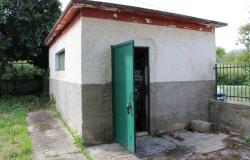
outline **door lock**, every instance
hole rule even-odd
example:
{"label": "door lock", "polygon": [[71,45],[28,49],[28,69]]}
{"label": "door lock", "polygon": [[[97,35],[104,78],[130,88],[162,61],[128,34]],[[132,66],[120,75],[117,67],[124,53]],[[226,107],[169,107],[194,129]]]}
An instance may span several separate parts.
{"label": "door lock", "polygon": [[127,108],[127,113],[130,114],[131,108],[131,103],[129,103],[126,108]]}
{"label": "door lock", "polygon": [[130,95],[128,103],[126,109],[127,109],[127,113],[130,114],[132,109],[132,103],[134,103],[134,92],[131,92]]}

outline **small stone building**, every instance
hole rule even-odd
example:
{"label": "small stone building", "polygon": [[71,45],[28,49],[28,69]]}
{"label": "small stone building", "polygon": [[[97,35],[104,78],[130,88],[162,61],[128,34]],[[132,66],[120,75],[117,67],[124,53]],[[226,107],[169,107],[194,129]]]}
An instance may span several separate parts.
{"label": "small stone building", "polygon": [[57,107],[68,124],[84,137],[86,144],[95,144],[116,142],[121,144],[129,150],[135,153],[136,135],[156,134],[163,131],[174,130],[195,119],[208,120],[208,104],[214,93],[214,74],[213,67],[216,60],[215,29],[227,25],[224,23],[161,11],[129,6],[86,0],[71,0],[44,42],[49,48],[50,88],[51,97],[55,99]]}

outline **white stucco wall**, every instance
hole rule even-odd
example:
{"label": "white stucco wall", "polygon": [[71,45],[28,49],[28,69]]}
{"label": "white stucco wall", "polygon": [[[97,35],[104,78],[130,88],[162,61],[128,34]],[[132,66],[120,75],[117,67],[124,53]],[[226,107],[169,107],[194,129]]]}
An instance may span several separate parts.
{"label": "white stucco wall", "polygon": [[[74,83],[81,84],[81,50],[82,52],[81,43],[81,38],[82,18],[81,18],[61,37],[50,47],[49,52],[49,60],[50,74],[50,78],[53,79],[69,82]],[[62,50],[65,49],[65,70],[63,71],[56,71],[55,65],[56,59],[55,61],[56,54]]]}
{"label": "white stucco wall", "polygon": [[125,22],[84,17],[82,26],[83,36],[82,46],[83,50],[82,65],[82,84],[102,84],[111,82],[111,45],[118,44],[130,40],[135,40],[135,46],[148,46],[150,49],[150,82],[157,82],[188,81],[195,81],[214,80],[213,71],[213,66],[216,60],[215,47],[215,33],[202,32],[190,30],[175,28]]}
{"label": "white stucco wall", "polygon": [[[82,35],[81,37],[82,31],[82,17],[61,37],[53,44],[49,50],[49,56],[50,78],[50,93],[55,99],[57,108],[60,112],[70,127],[75,130],[78,134],[82,135],[82,98],[81,77],[82,79],[81,72],[81,62],[82,50],[81,45]],[[56,71],[55,58],[57,53],[64,49],[65,49],[65,70],[61,71]]]}

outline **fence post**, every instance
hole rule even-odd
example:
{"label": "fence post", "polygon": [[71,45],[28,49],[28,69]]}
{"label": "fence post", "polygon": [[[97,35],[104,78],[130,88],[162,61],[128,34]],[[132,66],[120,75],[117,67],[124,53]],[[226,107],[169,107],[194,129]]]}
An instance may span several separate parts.
{"label": "fence post", "polygon": [[3,68],[3,64],[4,63],[0,62],[0,97],[2,93],[2,80]]}
{"label": "fence post", "polygon": [[215,64],[215,100],[217,100],[217,64]]}

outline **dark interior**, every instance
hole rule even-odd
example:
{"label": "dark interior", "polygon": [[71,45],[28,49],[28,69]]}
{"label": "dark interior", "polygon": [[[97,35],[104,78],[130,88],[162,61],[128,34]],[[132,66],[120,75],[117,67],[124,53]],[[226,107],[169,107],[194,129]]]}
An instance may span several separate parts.
{"label": "dark interior", "polygon": [[148,76],[148,48],[144,47],[136,47],[135,50],[135,58],[134,56],[135,62],[135,68],[134,72],[135,84],[135,108],[136,112],[135,116],[136,124],[136,132],[139,132],[148,131],[148,105],[148,100],[149,96],[148,91],[148,81],[149,83]]}

